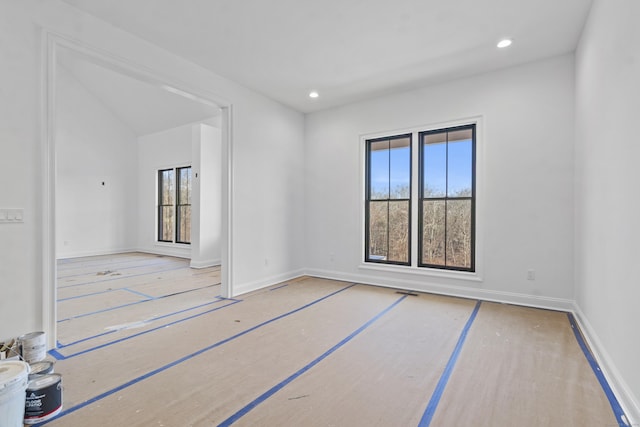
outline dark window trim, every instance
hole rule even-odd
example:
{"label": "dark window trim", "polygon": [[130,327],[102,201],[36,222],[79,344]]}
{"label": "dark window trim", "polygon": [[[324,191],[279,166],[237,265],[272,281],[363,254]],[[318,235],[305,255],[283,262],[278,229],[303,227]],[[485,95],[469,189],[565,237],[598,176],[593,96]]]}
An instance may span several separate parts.
{"label": "dark window trim", "polygon": [[[179,182],[179,176],[178,171],[181,169],[191,169],[191,165],[157,169],[157,209],[156,216],[157,220],[156,241],[162,243],[189,245],[192,243],[177,240],[178,232],[178,206],[191,206],[191,204],[179,204],[179,192],[178,188]],[[172,240],[165,240],[161,238],[163,234],[162,231],[162,208],[171,206],[174,208],[174,227]],[[172,205],[166,204],[162,204],[163,197],[162,196],[163,183],[162,173],[167,171],[174,171],[174,202]]]}
{"label": "dark window trim", "polygon": [[[419,181],[418,210],[418,267],[453,271],[476,272],[475,254],[476,238],[476,130],[476,124],[471,124],[451,127],[419,132],[419,147],[418,151],[419,161],[419,170],[418,177]],[[454,266],[450,266],[435,264],[422,263],[423,243],[423,204],[424,200],[441,200],[445,201],[445,206],[447,200],[471,200],[471,249],[470,259],[471,263],[469,268]],[[423,137],[426,135],[447,132],[447,133],[469,129],[472,131],[472,181],[471,196],[457,197],[424,197],[424,182],[423,175],[424,171],[423,146]],[[445,209],[445,263],[447,254],[446,247],[447,218]],[[448,152],[448,137],[447,135],[447,154]],[[448,160],[446,166],[448,169]]]}
{"label": "dark window trim", "polygon": [[[412,261],[412,255],[411,251],[412,247],[412,234],[411,230],[412,218],[412,194],[413,140],[413,133],[408,133],[392,136],[369,139],[365,141],[366,148],[365,173],[365,237],[364,260],[371,263],[395,265],[410,266]],[[370,211],[370,204],[373,200],[375,202],[384,201],[388,202],[393,201],[405,201],[409,203],[408,214],[408,223],[409,227],[408,234],[408,262],[372,259],[369,253],[370,243],[370,233],[369,229]],[[409,198],[397,199],[371,199],[370,164],[371,144],[376,142],[387,141],[409,138],[410,163],[409,166]]]}
{"label": "dark window trim", "polygon": [[[182,167],[176,167],[175,170],[176,183],[175,186],[176,192],[175,203],[176,201],[175,207],[176,211],[175,216],[175,243],[184,244],[192,244],[188,241],[179,240],[180,232],[180,228],[179,226],[181,217],[180,214],[180,208],[186,206],[191,206],[191,203],[181,203],[180,196],[180,186],[181,184],[180,171],[184,169],[191,169],[191,166],[186,166]],[[191,182],[192,185],[192,179]]]}

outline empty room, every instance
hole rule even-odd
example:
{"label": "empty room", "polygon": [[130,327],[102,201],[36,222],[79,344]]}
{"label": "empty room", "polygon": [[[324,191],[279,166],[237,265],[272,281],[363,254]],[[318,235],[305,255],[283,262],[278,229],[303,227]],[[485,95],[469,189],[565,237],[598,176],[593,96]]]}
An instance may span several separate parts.
{"label": "empty room", "polygon": [[638,259],[640,148],[633,135],[640,108],[640,3],[636,0],[580,0],[524,2],[454,0],[346,1],[294,1],[0,0],[0,337],[0,427],[29,426],[640,426],[640,341],[636,317],[640,296],[633,268]]}

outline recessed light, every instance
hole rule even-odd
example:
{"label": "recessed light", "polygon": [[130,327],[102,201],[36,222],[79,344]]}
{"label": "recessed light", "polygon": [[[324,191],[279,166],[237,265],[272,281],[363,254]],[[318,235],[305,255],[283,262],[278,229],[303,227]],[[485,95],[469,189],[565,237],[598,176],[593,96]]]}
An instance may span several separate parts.
{"label": "recessed light", "polygon": [[497,45],[498,48],[505,48],[511,45],[512,44],[512,40],[508,39],[502,39]]}
{"label": "recessed light", "polygon": [[313,91],[309,93],[309,97],[312,98],[318,98],[319,96],[318,92],[314,91]]}

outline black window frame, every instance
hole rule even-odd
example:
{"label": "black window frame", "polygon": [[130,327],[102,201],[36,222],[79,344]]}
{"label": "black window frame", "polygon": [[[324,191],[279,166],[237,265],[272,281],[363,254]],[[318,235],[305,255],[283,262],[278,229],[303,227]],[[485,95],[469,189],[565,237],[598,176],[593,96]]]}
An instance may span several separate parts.
{"label": "black window frame", "polygon": [[[419,170],[418,175],[419,194],[417,199],[418,207],[418,267],[453,271],[472,272],[476,272],[476,255],[475,251],[476,241],[476,154],[477,140],[476,123],[419,132],[418,141]],[[457,197],[450,197],[446,188],[444,197],[424,197],[424,136],[447,132],[447,156],[446,160],[447,174],[447,188],[448,186],[448,147],[449,143],[448,134],[461,130],[471,130],[472,134],[471,173],[471,196]],[[471,217],[470,262],[470,267],[465,267],[446,265],[447,250],[446,245],[447,222],[446,205],[449,200],[470,200]],[[424,223],[423,225],[423,207],[425,200],[441,200],[445,202],[445,246],[444,250],[445,260],[445,265],[422,263]]]}
{"label": "black window frame", "polygon": [[[192,216],[191,207],[191,203],[184,203],[181,199],[182,193],[180,189],[182,184],[181,171],[187,169],[191,172],[191,166],[175,167],[175,177],[176,181],[175,186],[176,191],[175,200],[175,242],[182,244],[190,244],[192,240],[182,240],[182,236],[180,224],[182,217],[182,212],[181,208],[189,207],[189,237],[191,237],[191,214]],[[191,198],[192,186],[192,177],[190,172],[189,175],[189,190],[188,188],[189,195],[187,199]]]}
{"label": "black window frame", "polygon": [[[390,136],[365,140],[366,149],[365,172],[365,239],[364,258],[365,262],[406,266],[411,266],[412,260],[412,214],[413,158],[413,133],[406,133]],[[408,235],[407,262],[383,259],[372,258],[370,252],[370,205],[372,201],[376,202],[385,201],[388,203],[392,201],[406,201],[408,204]],[[409,138],[409,198],[399,198],[375,199],[371,199],[371,144],[384,141],[391,141],[397,139],[405,139]],[[389,240],[387,236],[387,245],[389,244]],[[389,229],[387,225],[387,234]],[[389,252],[387,247],[387,253]]]}
{"label": "black window frame", "polygon": [[[190,245],[192,241],[186,241],[180,240],[179,224],[180,218],[180,207],[187,206],[191,207],[191,203],[180,203],[180,171],[184,169],[191,169],[191,165],[159,169],[157,172],[157,210],[156,215],[157,223],[156,238],[158,242],[167,243],[174,243],[186,245]],[[163,204],[163,172],[173,171],[173,204]],[[173,207],[173,231],[171,240],[163,239],[163,208]],[[192,180],[190,180],[191,187],[190,192],[192,191]]]}

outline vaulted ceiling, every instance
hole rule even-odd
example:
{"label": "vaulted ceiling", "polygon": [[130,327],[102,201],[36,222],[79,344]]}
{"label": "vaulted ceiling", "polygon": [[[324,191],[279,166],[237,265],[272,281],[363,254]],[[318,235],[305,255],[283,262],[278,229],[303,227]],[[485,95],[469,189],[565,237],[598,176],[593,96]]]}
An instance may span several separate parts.
{"label": "vaulted ceiling", "polygon": [[[574,51],[591,5],[591,0],[323,0],[319,1],[297,0],[63,0],[69,4],[230,79],[302,112],[311,112],[385,94],[503,68]],[[496,49],[496,42],[505,37],[513,39],[513,45],[506,49]],[[312,89],[321,95],[313,100],[307,96]]]}

